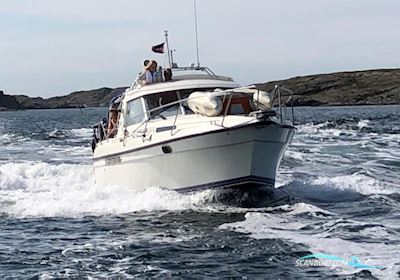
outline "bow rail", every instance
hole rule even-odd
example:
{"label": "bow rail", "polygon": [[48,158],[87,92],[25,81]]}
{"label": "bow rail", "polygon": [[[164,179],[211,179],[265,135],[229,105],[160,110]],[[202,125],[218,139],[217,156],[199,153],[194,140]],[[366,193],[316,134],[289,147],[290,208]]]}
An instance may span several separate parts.
{"label": "bow rail", "polygon": [[[267,118],[276,116],[281,124],[286,124],[289,120],[293,126],[294,123],[293,92],[287,88],[277,85],[274,88],[270,93],[272,96],[270,106],[266,106],[253,98],[253,94],[257,92],[263,92],[254,85],[248,86],[212,92],[212,96],[221,97],[223,98],[222,102],[228,101],[226,104],[222,114],[218,115],[218,117],[222,117],[221,123],[219,125],[223,127],[224,121],[228,113],[232,100],[233,94],[239,94],[247,97],[257,106],[258,110],[250,112],[249,116],[254,116],[258,118]],[[147,128],[147,124],[156,117],[159,116],[164,119],[168,119],[162,116],[162,114],[165,110],[174,106],[178,105],[171,130],[171,134],[172,134],[179,115],[186,102],[190,99],[201,98],[201,96],[195,97],[191,97],[189,96],[154,108],[133,116],[132,118],[136,118],[143,117],[143,121],[128,135],[127,127],[125,123],[121,129],[124,129],[124,138],[134,134],[142,127]],[[102,121],[93,126],[96,143],[108,139],[104,121]],[[291,110],[290,119],[287,112],[288,106],[290,106]],[[158,114],[151,115],[156,112]]]}

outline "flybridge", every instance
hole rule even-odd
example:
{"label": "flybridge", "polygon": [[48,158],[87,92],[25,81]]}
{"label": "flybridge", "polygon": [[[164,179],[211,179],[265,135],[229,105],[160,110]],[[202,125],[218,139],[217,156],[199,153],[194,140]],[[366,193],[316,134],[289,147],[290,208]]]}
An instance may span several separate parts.
{"label": "flybridge", "polygon": [[[135,80],[131,86],[128,90],[139,89],[151,85],[164,83],[168,83],[176,81],[189,80],[212,80],[221,81],[234,82],[232,78],[230,77],[215,74],[210,68],[206,67],[195,66],[185,67],[180,67],[175,64],[175,67],[171,68],[171,74],[170,79],[166,80],[167,79],[161,79],[157,82],[152,83],[148,84],[143,83],[143,72],[138,75]],[[160,76],[163,77],[165,71],[170,69],[163,69],[160,67],[158,71]],[[235,82],[235,87],[239,86]]]}

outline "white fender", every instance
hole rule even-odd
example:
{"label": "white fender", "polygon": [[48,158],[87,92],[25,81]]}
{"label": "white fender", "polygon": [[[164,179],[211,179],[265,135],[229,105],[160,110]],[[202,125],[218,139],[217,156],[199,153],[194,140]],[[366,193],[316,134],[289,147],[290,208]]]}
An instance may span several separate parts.
{"label": "white fender", "polygon": [[258,103],[260,103],[266,107],[269,108],[271,108],[272,104],[272,96],[269,92],[263,91],[258,91],[256,90],[253,95],[254,105],[256,109],[261,109]]}
{"label": "white fender", "polygon": [[222,109],[222,102],[220,97],[219,96],[215,96],[212,92],[194,92],[189,95],[189,97],[187,101],[189,107],[194,113],[210,117],[219,115],[221,113]]}

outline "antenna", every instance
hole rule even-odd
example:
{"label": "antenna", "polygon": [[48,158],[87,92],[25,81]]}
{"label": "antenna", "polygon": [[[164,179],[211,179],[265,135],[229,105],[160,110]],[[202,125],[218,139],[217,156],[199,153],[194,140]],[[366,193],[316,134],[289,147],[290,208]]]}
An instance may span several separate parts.
{"label": "antenna", "polygon": [[197,19],[197,15],[196,0],[194,0],[194,12],[195,28],[195,37],[196,47],[197,63],[197,67],[200,67],[199,54],[198,38],[198,34]]}

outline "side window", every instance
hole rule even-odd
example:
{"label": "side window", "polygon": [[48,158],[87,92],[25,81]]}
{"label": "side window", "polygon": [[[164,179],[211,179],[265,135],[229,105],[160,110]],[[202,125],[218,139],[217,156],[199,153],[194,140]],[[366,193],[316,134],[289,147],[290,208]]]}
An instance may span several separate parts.
{"label": "side window", "polygon": [[138,98],[128,102],[127,107],[126,120],[126,124],[127,126],[135,124],[143,121],[144,119],[144,112],[142,104],[142,98]]}
{"label": "side window", "polygon": [[[177,92],[173,91],[170,92],[165,92],[146,96],[145,99],[147,106],[147,110],[151,110],[163,105],[166,105],[172,102],[178,101]],[[154,119],[159,117],[159,113],[160,114],[165,117],[172,116],[174,116],[179,108],[179,104],[177,104],[170,107],[163,107],[165,108],[159,110],[153,111],[150,114],[150,118]]]}

